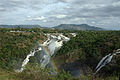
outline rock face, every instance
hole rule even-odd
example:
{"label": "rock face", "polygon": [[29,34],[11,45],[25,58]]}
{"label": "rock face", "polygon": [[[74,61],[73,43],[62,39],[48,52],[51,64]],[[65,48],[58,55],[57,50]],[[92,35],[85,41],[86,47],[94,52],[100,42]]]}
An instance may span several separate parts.
{"label": "rock face", "polygon": [[63,24],[59,25],[52,28],[63,30],[102,30],[104,29],[92,26],[85,24],[75,25],[77,24]]}

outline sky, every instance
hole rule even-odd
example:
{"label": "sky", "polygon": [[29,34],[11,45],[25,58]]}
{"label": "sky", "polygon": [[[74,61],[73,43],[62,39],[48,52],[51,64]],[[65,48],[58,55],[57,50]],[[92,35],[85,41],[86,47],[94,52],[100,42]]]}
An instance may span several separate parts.
{"label": "sky", "polygon": [[0,0],[0,25],[5,24],[12,25],[27,24],[31,25],[30,24],[34,25],[35,24],[47,27],[50,27],[55,26],[61,24],[88,24],[94,26],[107,29],[120,30],[120,0]]}

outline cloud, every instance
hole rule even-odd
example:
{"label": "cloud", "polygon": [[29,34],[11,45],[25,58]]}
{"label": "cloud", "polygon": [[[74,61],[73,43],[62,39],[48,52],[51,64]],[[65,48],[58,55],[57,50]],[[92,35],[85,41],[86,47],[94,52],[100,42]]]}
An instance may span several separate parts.
{"label": "cloud", "polygon": [[25,4],[23,1],[19,0],[0,0],[0,7],[5,9],[5,11],[13,11],[19,9],[17,8],[22,8],[26,5]]}
{"label": "cloud", "polygon": [[27,18],[31,18],[31,16],[27,16]]}
{"label": "cloud", "polygon": [[47,20],[43,20],[43,22],[47,22]]}
{"label": "cloud", "polygon": [[59,14],[55,15],[51,15],[51,17],[54,17],[60,19],[67,17],[67,15],[63,14]]}
{"label": "cloud", "polygon": [[2,20],[1,22],[0,20],[0,24],[3,24]]}
{"label": "cloud", "polygon": [[113,6],[115,7],[120,6],[120,1],[112,3]]}
{"label": "cloud", "polygon": [[29,18],[26,20],[31,21],[36,21],[45,20],[45,17],[43,16],[36,17],[32,18],[31,16],[26,16]]}
{"label": "cloud", "polygon": [[[107,26],[107,28],[112,28],[114,24],[114,26],[118,26],[120,23],[119,24],[120,18],[120,1],[118,0],[81,0],[0,0],[0,14],[1,12],[0,19],[1,17],[0,21],[1,21],[6,24],[39,24],[43,26],[54,26],[63,23],[80,24],[84,23],[89,24],[95,26],[101,27],[103,28]],[[117,28],[119,27],[115,27],[113,28]]]}
{"label": "cloud", "polygon": [[0,8],[0,12],[5,11],[7,9],[3,8]]}
{"label": "cloud", "polygon": [[35,17],[27,16],[28,19],[25,21],[38,21],[47,22],[46,18],[43,16]]}

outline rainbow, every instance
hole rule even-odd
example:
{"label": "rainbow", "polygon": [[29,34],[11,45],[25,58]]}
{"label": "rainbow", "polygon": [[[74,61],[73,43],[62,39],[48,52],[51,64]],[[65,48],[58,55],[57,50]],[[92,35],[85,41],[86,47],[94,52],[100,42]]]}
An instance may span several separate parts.
{"label": "rainbow", "polygon": [[48,49],[47,50],[46,46],[41,46],[42,50],[43,50],[44,54],[48,55],[50,58],[50,64],[54,70],[55,73],[58,73],[58,69],[55,63],[54,58],[53,60],[50,56],[50,53]]}

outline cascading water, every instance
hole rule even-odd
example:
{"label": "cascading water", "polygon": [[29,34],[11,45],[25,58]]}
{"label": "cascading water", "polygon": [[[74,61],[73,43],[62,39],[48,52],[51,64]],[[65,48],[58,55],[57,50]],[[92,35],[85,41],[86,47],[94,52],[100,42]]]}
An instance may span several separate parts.
{"label": "cascading water", "polygon": [[44,55],[40,61],[40,62],[41,67],[44,67],[48,64],[50,64],[52,68],[56,67],[57,66],[53,65],[54,61],[51,61],[50,55],[51,56],[52,56],[56,50],[60,49],[63,44],[63,41],[66,41],[71,40],[69,38],[64,36],[65,35],[59,34],[46,34],[48,38],[43,44],[40,45],[44,46],[42,48],[44,51]]}
{"label": "cascading water", "polygon": [[36,51],[36,49],[35,49],[31,51],[30,50],[30,55],[29,53],[23,62],[22,61],[22,66],[20,70],[14,70],[17,72],[22,72],[24,69],[25,65],[29,62],[29,59],[32,55],[33,57],[35,53],[42,50],[39,46]]}
{"label": "cascading water", "polygon": [[48,51],[49,49],[50,55],[51,56],[54,54],[55,50],[61,48],[62,44],[63,46],[63,41],[69,41],[71,39],[67,37],[66,38],[63,34],[62,36],[62,33],[58,33],[60,34],[53,34],[55,35],[47,34],[46,34],[48,38],[48,40],[47,40],[42,44],[45,46],[47,46]]}
{"label": "cascading water", "polygon": [[17,72],[22,72],[23,71],[25,66],[29,61],[29,59],[30,57],[36,55],[34,54],[38,52],[40,54],[39,58],[39,62],[40,66],[44,68],[44,66],[45,68],[47,64],[50,64],[53,68],[54,66],[52,63],[54,62],[49,60],[51,60],[50,57],[51,56],[53,55],[56,49],[60,49],[63,44],[64,41],[68,41],[71,39],[65,36],[61,33],[57,34],[53,33],[51,34],[44,34],[49,38],[42,44],[38,43],[37,46],[38,44],[37,49],[35,49],[31,51],[30,50],[30,55],[29,53],[23,62],[20,70],[14,70]]}
{"label": "cascading water", "polygon": [[120,49],[116,50],[116,52],[112,53],[111,53],[102,58],[101,61],[100,61],[95,69],[96,70],[94,74],[95,74],[103,67],[110,62],[111,62],[113,56],[119,54],[120,53]]}

